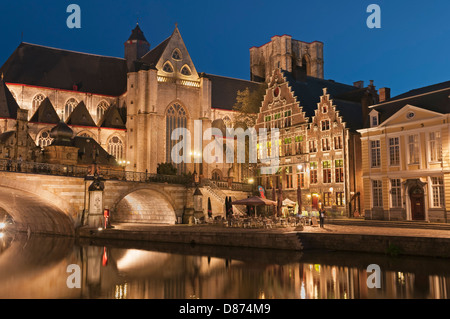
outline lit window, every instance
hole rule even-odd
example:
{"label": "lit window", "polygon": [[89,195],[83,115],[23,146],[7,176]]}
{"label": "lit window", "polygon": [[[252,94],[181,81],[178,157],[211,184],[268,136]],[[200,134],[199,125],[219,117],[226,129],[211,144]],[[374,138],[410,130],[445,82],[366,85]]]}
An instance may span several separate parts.
{"label": "lit window", "polygon": [[115,136],[113,136],[113,137],[109,139],[108,146],[108,153],[116,158],[117,161],[125,159],[124,158],[124,146],[122,141],[119,137]]}
{"label": "lit window", "polygon": [[419,148],[419,139],[417,134],[413,135],[408,136],[408,140],[409,158],[409,164],[418,164],[419,162],[420,151]]}
{"label": "lit window", "polygon": [[32,114],[34,114],[40,105],[45,99],[45,96],[42,94],[38,94],[33,98],[32,103]]}
{"label": "lit window", "polygon": [[323,195],[324,206],[331,206],[331,195],[333,195],[329,192],[324,192]]}
{"label": "lit window", "polygon": [[331,161],[324,161],[322,162],[323,170],[323,183],[331,183]]}
{"label": "lit window", "polygon": [[339,160],[335,160],[335,175],[336,183],[339,183],[344,182],[343,165],[343,160],[341,159]]}
{"label": "lit window", "polygon": [[316,184],[318,182],[317,175],[317,162],[311,162],[310,165],[310,184]]}
{"label": "lit window", "polygon": [[109,104],[105,101],[101,101],[97,106],[96,114],[97,118],[97,122],[101,120],[105,112],[109,106]]}
{"label": "lit window", "polygon": [[432,184],[432,192],[433,200],[432,198],[433,206],[434,207],[444,207],[444,189],[443,178],[441,177],[433,177],[431,178]]}
{"label": "lit window", "polygon": [[336,205],[339,206],[344,206],[344,192],[336,192]]}
{"label": "lit window", "polygon": [[75,108],[78,104],[78,102],[76,99],[72,98],[70,98],[66,103],[64,108],[63,119],[64,121],[67,120],[70,115]]}
{"label": "lit window", "polygon": [[173,73],[173,69],[170,63],[168,62],[166,62],[163,67],[163,71],[169,73]]}
{"label": "lit window", "polygon": [[[173,160],[171,154],[173,149],[181,140],[172,140],[172,134],[175,129],[187,128],[187,114],[184,108],[180,104],[176,103],[168,108],[166,115],[166,163],[173,163]],[[174,163],[177,168],[177,174],[181,174],[186,173],[186,166],[185,161],[181,161],[181,163]],[[184,145],[182,149],[183,149],[184,153],[187,149],[187,145]],[[189,156],[186,154],[177,154],[179,156]]]}
{"label": "lit window", "polygon": [[37,139],[37,145],[42,149],[47,146],[51,145],[54,139],[50,137],[50,131],[44,131],[40,133]]}

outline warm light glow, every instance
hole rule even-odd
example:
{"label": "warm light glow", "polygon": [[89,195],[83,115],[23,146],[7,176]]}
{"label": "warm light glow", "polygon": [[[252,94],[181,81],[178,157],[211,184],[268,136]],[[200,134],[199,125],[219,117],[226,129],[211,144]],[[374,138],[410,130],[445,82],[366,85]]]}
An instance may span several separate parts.
{"label": "warm light glow", "polygon": [[0,239],[4,237],[4,233],[0,233]]}
{"label": "warm light glow", "polygon": [[333,187],[330,187],[329,190],[331,192],[333,192]]}
{"label": "warm light glow", "polygon": [[99,226],[98,231],[102,231],[104,229],[100,227]]}
{"label": "warm light glow", "polygon": [[247,181],[251,184],[255,183],[254,182],[254,179],[252,178],[251,178]]}
{"label": "warm light glow", "polygon": [[297,166],[298,170],[302,170],[303,166],[300,164]]}
{"label": "warm light glow", "polygon": [[1,224],[0,222],[0,229],[4,229],[6,226],[6,224],[2,222]]}

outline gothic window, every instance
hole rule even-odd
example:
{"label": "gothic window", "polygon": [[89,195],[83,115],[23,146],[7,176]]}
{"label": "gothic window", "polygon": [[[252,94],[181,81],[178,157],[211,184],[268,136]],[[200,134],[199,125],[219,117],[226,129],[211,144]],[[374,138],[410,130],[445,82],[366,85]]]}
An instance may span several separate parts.
{"label": "gothic window", "polygon": [[[175,129],[187,127],[187,114],[184,108],[178,103],[175,103],[169,107],[166,114],[166,163],[173,163],[173,160],[171,155],[173,147],[181,141],[179,140],[172,140],[172,133]],[[186,166],[184,160],[177,164],[175,162],[174,165],[176,166],[178,174],[182,174],[186,172]],[[184,156],[187,154],[177,154],[180,156]],[[185,152],[187,151],[184,146],[183,151]],[[179,138],[182,139],[182,137]]]}
{"label": "gothic window", "polygon": [[181,72],[182,75],[189,76],[192,74],[188,66],[187,67],[186,65],[182,67]]}
{"label": "gothic window", "polygon": [[172,73],[174,72],[173,69],[172,65],[168,62],[166,62],[163,67],[163,71],[167,73]]}
{"label": "gothic window", "polygon": [[226,116],[222,119],[224,123],[227,128],[231,128],[232,126],[232,119],[231,121],[230,117]]}
{"label": "gothic window", "polygon": [[179,49],[175,49],[172,54],[172,58],[175,60],[181,60],[182,58],[181,51],[180,53]]}
{"label": "gothic window", "polygon": [[109,106],[109,104],[105,101],[101,101],[97,106],[96,114],[97,118],[97,122],[101,120],[105,112]]}
{"label": "gothic window", "polygon": [[64,108],[63,119],[64,121],[67,120],[70,115],[75,108],[78,104],[78,102],[76,99],[72,98],[70,98],[66,103]]}
{"label": "gothic window", "polygon": [[33,98],[32,103],[31,117],[34,114],[42,102],[44,101],[45,97],[43,94],[38,94]]}
{"label": "gothic window", "polygon": [[46,130],[48,131],[42,131],[38,136],[37,141],[37,145],[42,149],[47,146],[51,145],[54,139],[50,137],[50,131]]}
{"label": "gothic window", "polygon": [[109,139],[108,146],[108,153],[116,158],[117,161],[125,159],[124,158],[124,146],[122,141],[119,137],[115,136],[113,136],[113,137]]}
{"label": "gothic window", "polygon": [[84,131],[86,132],[80,132],[82,133],[78,134],[78,136],[83,137],[89,138],[93,138],[92,134],[88,132]]}

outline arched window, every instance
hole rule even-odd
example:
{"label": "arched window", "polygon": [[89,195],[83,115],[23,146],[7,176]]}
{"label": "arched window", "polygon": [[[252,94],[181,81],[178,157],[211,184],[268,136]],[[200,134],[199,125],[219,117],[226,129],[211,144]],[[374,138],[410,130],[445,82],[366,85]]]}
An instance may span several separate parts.
{"label": "arched window", "polygon": [[182,75],[189,76],[192,74],[190,68],[186,65],[182,67],[181,72]]}
{"label": "arched window", "polygon": [[67,120],[70,115],[75,108],[78,104],[78,101],[74,98],[70,98],[66,103],[64,108],[63,119],[64,121]]}
{"label": "arched window", "polygon": [[227,128],[232,128],[232,121],[229,116],[226,116],[222,119],[224,123]]}
{"label": "arched window", "polygon": [[35,95],[32,101],[32,105],[31,116],[34,114],[42,102],[44,101],[45,97],[43,94],[39,94]]}
{"label": "arched window", "polygon": [[93,134],[89,132],[85,131],[84,132],[80,132],[78,135],[78,136],[83,137],[89,138],[93,138]]}
{"label": "arched window", "polygon": [[[168,108],[166,115],[166,163],[173,163],[171,155],[172,150],[175,145],[178,144],[179,140],[171,140],[172,133],[175,129],[180,128],[187,128],[187,114],[183,107],[179,104],[175,103]],[[186,172],[186,165],[184,161],[180,162],[182,163],[176,164],[174,163],[177,169],[177,174],[181,174]],[[187,154],[179,154],[179,156],[184,156]],[[185,147],[182,151],[187,151]]]}
{"label": "arched window", "polygon": [[50,131],[48,130],[44,131],[43,131],[38,135],[37,140],[37,145],[42,149],[47,146],[51,145],[54,139],[50,137]]}
{"label": "arched window", "polygon": [[175,72],[173,70],[172,64],[171,66],[170,62],[166,62],[163,67],[163,71],[167,73],[171,73]]}
{"label": "arched window", "polygon": [[178,50],[180,49],[175,49],[172,54],[172,58],[175,60],[180,60],[182,59],[182,55],[180,51]]}
{"label": "arched window", "polygon": [[219,181],[223,180],[222,179],[222,172],[219,170],[215,169],[212,173],[212,180]]}
{"label": "arched window", "polygon": [[117,162],[124,159],[124,146],[122,141],[119,137],[115,136],[114,136],[109,139],[108,146],[108,153],[116,158]]}
{"label": "arched window", "polygon": [[97,122],[101,120],[104,114],[109,106],[109,104],[105,101],[101,101],[97,106],[96,114],[97,118]]}

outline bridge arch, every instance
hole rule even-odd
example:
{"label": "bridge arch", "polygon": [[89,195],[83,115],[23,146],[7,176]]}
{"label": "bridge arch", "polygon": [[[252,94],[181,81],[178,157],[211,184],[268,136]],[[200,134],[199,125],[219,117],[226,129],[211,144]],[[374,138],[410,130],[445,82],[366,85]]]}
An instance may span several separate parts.
{"label": "bridge arch", "polygon": [[160,224],[175,224],[176,220],[176,213],[174,201],[167,195],[154,187],[146,186],[137,187],[127,192],[118,198],[113,207],[114,207],[111,217],[112,222],[128,222],[137,223]]}

